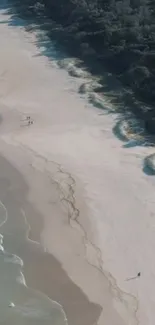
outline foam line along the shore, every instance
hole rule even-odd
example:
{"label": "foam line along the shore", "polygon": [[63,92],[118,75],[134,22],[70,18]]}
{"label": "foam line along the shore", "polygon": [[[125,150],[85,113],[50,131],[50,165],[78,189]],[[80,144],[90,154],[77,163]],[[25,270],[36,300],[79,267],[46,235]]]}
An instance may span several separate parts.
{"label": "foam line along the shore", "polygon": [[[117,121],[116,115],[102,114],[101,108],[95,108],[82,96],[78,92],[82,79],[70,76],[67,71],[51,64],[45,55],[36,56],[39,50],[36,46],[36,37],[33,33],[27,37],[25,31],[14,26],[8,27],[6,23],[0,25],[0,36],[2,48],[0,55],[0,61],[6,76],[1,83],[1,107],[3,118],[0,130],[0,151],[24,176],[28,184],[27,199],[32,200],[35,209],[27,207],[26,216],[31,229],[30,238],[35,241],[39,241],[47,248],[43,255],[28,248],[31,243],[27,243],[26,253],[20,246],[25,262],[25,274],[31,283],[50,297],[57,297],[66,311],[69,322],[80,325],[109,323],[110,324],[138,324],[154,323],[154,269],[153,260],[155,247],[154,224],[155,205],[154,194],[155,179],[143,172],[142,160],[147,154],[151,154],[153,149],[141,146],[123,146],[123,142],[114,135],[114,126]],[[87,242],[80,227],[72,219],[72,228],[68,222],[68,205],[64,207],[61,201],[62,191],[67,202],[69,196],[68,185],[73,187],[67,177],[67,172],[75,181],[74,203],[79,212],[78,221],[87,236]],[[32,127],[24,128],[20,127],[21,116],[31,116],[35,122]],[[132,281],[124,280],[138,274],[141,271],[141,276]],[[101,253],[99,259],[93,247],[97,247]],[[60,174],[57,164],[66,172]],[[42,260],[47,262],[48,267],[44,269]],[[46,281],[46,286],[41,282],[43,274]],[[68,297],[63,284],[66,280]],[[22,219],[14,216],[17,224]],[[35,272],[39,264],[40,273]],[[18,179],[18,174],[14,171],[14,175]],[[98,268],[100,263],[103,271]],[[51,273],[50,269],[58,271]],[[19,65],[14,65],[17,60]],[[82,304],[77,303],[82,300]],[[35,212],[39,211],[40,215]]]}

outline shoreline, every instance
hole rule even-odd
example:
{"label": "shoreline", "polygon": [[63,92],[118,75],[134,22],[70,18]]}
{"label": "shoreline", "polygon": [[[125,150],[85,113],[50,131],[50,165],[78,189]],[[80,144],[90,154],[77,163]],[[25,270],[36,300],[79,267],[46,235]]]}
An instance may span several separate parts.
{"label": "shoreline", "polygon": [[[54,193],[55,189],[53,189],[49,181],[49,176],[42,172],[32,166],[31,162],[34,158],[28,151],[21,152],[21,148],[15,148],[0,141],[1,147],[1,151],[7,158],[11,162],[12,166],[5,160],[5,166],[7,177],[9,177],[9,170],[7,164],[12,171],[10,173],[19,174],[23,179],[30,191],[25,201],[22,200],[22,196],[20,194],[20,204],[22,208],[21,212],[26,211],[26,219],[30,228],[30,234],[27,239],[27,230],[25,234],[25,242],[15,245],[16,250],[11,252],[18,255],[23,260],[24,264],[23,272],[29,288],[46,295],[51,299],[59,303],[63,308],[66,314],[69,325],[73,323],[79,325],[101,324],[105,321],[115,321],[115,324],[123,325],[123,321],[119,315],[114,305],[115,299],[109,286],[109,282],[97,267],[93,267],[89,262],[85,256],[85,250],[83,240],[75,226],[70,226],[68,219],[68,212],[62,209],[58,200],[58,207],[52,206],[54,211],[59,218],[59,225],[56,224],[56,220],[52,220],[53,228],[51,225],[48,214],[51,209],[51,202],[48,208],[48,192]],[[77,270],[81,277],[76,276],[76,281],[72,280],[73,275],[71,271],[73,262],[75,270],[77,263]],[[58,238],[58,242],[51,246],[51,237],[55,234]],[[70,257],[67,253],[66,245],[75,245],[70,252]],[[63,261],[59,254],[62,250],[62,246],[65,251],[65,257]],[[21,222],[17,214],[18,221],[12,219],[11,223],[20,224]],[[67,263],[70,271],[66,272],[63,262]],[[12,149],[16,154],[16,158],[12,158]],[[44,239],[40,240],[41,232],[44,232]],[[18,182],[17,177],[15,174],[16,186],[18,189]],[[13,182],[11,186],[13,192],[15,191]],[[49,234],[47,233],[46,224],[50,230]],[[61,240],[60,233],[65,237]],[[46,212],[43,216],[43,212],[46,206]],[[3,170],[1,166],[1,171],[6,178]],[[19,163],[19,169],[15,169]],[[0,162],[4,158],[0,157]],[[27,162],[27,158],[29,162],[29,168]],[[50,241],[50,246],[48,243],[48,238]],[[43,209],[40,209],[43,203]],[[18,156],[18,163],[16,160]],[[42,189],[36,189],[43,187]],[[95,282],[92,282],[94,278]]]}
{"label": "shoreline", "polygon": [[[7,250],[23,259],[24,264],[23,271],[28,289],[25,288],[26,291],[30,289],[35,295],[46,296],[53,302],[60,304],[67,316],[68,324],[90,324],[95,324],[97,315],[99,315],[101,311],[101,307],[99,305],[89,302],[89,300],[79,287],[71,280],[63,269],[60,262],[50,253],[46,252],[40,242],[36,242],[33,237],[40,237],[40,233],[39,229],[43,227],[38,225],[43,222],[43,218],[35,208],[26,198],[27,186],[23,177],[16,169],[1,156],[0,159],[0,179],[2,179],[10,182],[11,190],[6,187],[4,194],[0,188],[0,194],[7,208],[8,214],[8,220],[2,230],[6,243],[7,243],[10,230],[14,239],[11,246],[8,244]],[[24,226],[22,218],[22,211],[26,211],[31,216],[26,220],[30,219],[33,226],[31,229],[31,238],[27,237],[27,231]],[[14,238],[14,230],[11,231],[12,227],[15,227],[15,232],[18,236],[18,240]],[[13,185],[16,179],[16,186]],[[17,299],[17,307],[19,303]],[[34,236],[33,235],[33,229],[34,231]],[[22,231],[20,236],[21,229]]]}
{"label": "shoreline", "polygon": [[[41,240],[46,249],[58,259],[63,269],[91,302],[103,306],[102,314],[97,324],[102,324],[107,321],[111,324],[138,324],[143,325],[149,322],[153,322],[154,316],[153,309],[155,305],[153,289],[154,277],[155,272],[152,265],[155,247],[154,236],[154,225],[155,205],[153,194],[155,180],[144,174],[141,169],[141,159],[153,149],[140,147],[123,148],[122,144],[112,133],[115,117],[102,114],[86,102],[85,98],[81,98],[75,91],[76,80],[68,76],[67,72],[48,64],[48,60],[44,57],[35,56],[38,51],[34,43],[35,37],[25,39],[25,32],[16,28],[1,24],[1,42],[2,50],[0,56],[1,63],[5,72],[1,82],[1,112],[3,119],[0,130],[1,153],[24,175],[29,185],[30,191],[29,198],[37,208],[43,216],[45,222]],[[76,189],[72,196],[76,199],[76,207],[80,212],[78,218],[80,228],[72,217],[71,221],[71,228],[68,224],[68,204],[64,206],[64,202],[70,200],[69,188],[73,190],[72,180],[76,182]],[[22,117],[30,114],[35,124],[29,128],[23,128],[21,124]],[[28,222],[33,230],[33,239],[39,238],[36,229],[36,221],[31,218]],[[54,201],[50,195],[55,184],[61,192],[59,196],[54,194]],[[136,281],[125,281],[129,277],[134,277],[139,271],[143,275]],[[60,170],[54,162],[58,162],[65,173]],[[55,212],[51,219],[51,204]],[[85,239],[81,226],[87,235]],[[18,58],[18,66],[13,64]]]}

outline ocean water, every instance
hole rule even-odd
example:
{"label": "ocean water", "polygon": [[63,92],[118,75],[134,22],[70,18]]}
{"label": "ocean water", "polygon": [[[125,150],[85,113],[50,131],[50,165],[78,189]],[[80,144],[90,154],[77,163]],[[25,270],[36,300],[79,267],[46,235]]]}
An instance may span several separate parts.
{"label": "ocean water", "polygon": [[[18,243],[17,232],[16,227],[7,226],[8,218],[7,213],[7,209],[4,204],[0,201],[0,273],[0,325],[37,325],[41,324],[50,325],[67,325],[67,320],[65,314],[62,308],[58,303],[51,300],[46,296],[39,292],[37,292],[26,285],[26,283],[23,272],[23,262],[21,258],[15,254],[16,252],[13,254],[6,250],[5,251],[5,247],[12,247],[13,251]],[[22,233],[24,230],[26,235],[27,228],[23,224]],[[21,238],[19,235],[19,245],[21,245]],[[31,240],[31,246],[33,243]]]}

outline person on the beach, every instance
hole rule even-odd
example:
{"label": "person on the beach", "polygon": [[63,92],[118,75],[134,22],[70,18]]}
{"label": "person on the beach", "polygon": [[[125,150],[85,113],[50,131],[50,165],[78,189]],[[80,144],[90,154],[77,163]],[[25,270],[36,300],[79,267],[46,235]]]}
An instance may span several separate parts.
{"label": "person on the beach", "polygon": [[28,125],[32,125],[33,123],[32,119],[31,121],[30,119],[28,122]]}
{"label": "person on the beach", "polygon": [[135,279],[141,276],[141,272],[138,272],[137,275],[126,279],[126,281],[134,280]]}

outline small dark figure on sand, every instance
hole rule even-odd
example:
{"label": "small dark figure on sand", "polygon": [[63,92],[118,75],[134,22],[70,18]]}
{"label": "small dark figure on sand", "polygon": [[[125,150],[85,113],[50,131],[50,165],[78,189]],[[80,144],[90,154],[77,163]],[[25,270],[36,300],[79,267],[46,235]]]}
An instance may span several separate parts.
{"label": "small dark figure on sand", "polygon": [[33,119],[32,121],[30,116],[26,116],[28,117],[24,117],[26,118],[22,121],[27,121],[27,123],[22,126],[29,126],[33,124],[34,123]]}
{"label": "small dark figure on sand", "polygon": [[128,278],[125,280],[128,281],[133,280],[141,276],[141,272],[138,272],[138,274],[136,276]]}
{"label": "small dark figure on sand", "polygon": [[32,119],[31,121],[30,119],[28,122],[28,125],[32,125],[33,123]]}

